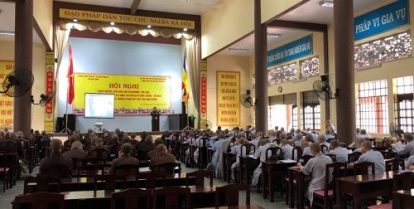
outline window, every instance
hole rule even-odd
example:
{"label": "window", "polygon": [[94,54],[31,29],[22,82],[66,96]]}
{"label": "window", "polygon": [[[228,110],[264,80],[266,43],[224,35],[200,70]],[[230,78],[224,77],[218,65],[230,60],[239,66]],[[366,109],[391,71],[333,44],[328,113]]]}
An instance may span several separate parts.
{"label": "window", "polygon": [[312,129],[313,130],[320,130],[320,123],[321,119],[320,114],[320,105],[318,96],[312,91],[306,91],[308,92],[303,92],[303,128],[304,130],[308,128]]}
{"label": "window", "polygon": [[394,79],[396,86],[397,93],[394,97],[395,105],[395,120],[400,128],[405,132],[413,132],[414,117],[414,113],[413,88],[413,79],[412,75],[407,77],[403,77]]}
{"label": "window", "polygon": [[358,97],[356,101],[356,124],[358,128],[365,129],[370,133],[380,133],[378,134],[388,133],[388,113],[387,90],[387,80],[382,80],[381,81],[367,82],[358,84]]}
{"label": "window", "polygon": [[293,128],[297,129],[298,125],[297,120],[296,94],[291,94],[281,95],[269,97],[269,119],[268,123],[269,125],[269,129],[273,129],[276,126],[282,127],[286,130]]}

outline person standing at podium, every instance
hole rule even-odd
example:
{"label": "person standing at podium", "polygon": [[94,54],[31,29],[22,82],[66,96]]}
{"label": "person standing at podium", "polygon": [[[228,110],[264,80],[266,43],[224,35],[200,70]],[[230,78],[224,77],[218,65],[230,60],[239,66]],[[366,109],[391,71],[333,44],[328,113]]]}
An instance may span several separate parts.
{"label": "person standing at podium", "polygon": [[151,114],[152,117],[159,117],[160,113],[157,108],[158,107],[154,106],[150,114]]}
{"label": "person standing at podium", "polygon": [[159,120],[160,112],[158,111],[156,106],[154,106],[150,114],[152,118],[152,131],[159,131]]}

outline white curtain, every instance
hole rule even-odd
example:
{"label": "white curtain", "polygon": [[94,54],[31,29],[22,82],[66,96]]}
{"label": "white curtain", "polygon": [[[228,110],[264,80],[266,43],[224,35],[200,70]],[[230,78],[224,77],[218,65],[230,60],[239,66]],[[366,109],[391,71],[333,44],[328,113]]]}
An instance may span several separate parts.
{"label": "white curtain", "polygon": [[189,82],[191,86],[193,98],[195,106],[195,108],[198,112],[200,109],[200,70],[201,54],[200,41],[197,35],[193,35],[195,36],[191,40],[187,40],[186,43],[186,51],[187,63],[189,78]]}
{"label": "white curtain", "polygon": [[65,49],[67,45],[71,29],[70,28],[66,29],[62,29],[59,27],[57,27],[56,29],[55,50],[56,48],[55,53],[57,60],[57,66],[55,76],[55,81],[58,76],[62,59]]}

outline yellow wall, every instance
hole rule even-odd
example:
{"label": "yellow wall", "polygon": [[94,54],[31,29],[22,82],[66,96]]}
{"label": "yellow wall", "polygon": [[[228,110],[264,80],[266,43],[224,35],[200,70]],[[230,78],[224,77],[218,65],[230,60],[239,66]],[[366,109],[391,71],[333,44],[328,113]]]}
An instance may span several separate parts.
{"label": "yellow wall", "polygon": [[[32,94],[36,102],[39,102],[40,94],[45,93],[45,48],[43,44],[37,43],[33,43],[33,67],[32,71],[34,75],[34,84],[32,88]],[[36,105],[32,105],[32,128],[36,130],[44,130],[44,107]],[[0,60],[7,60],[14,61],[14,42],[8,42],[0,41],[0,48],[3,50],[0,50]],[[18,131],[17,129],[13,131]]]}
{"label": "yellow wall", "polygon": [[[215,8],[207,11],[201,16],[202,50],[201,58],[205,58],[222,49],[252,32],[254,28],[254,0],[226,0],[217,5]],[[266,0],[262,2],[262,23],[274,17],[281,12],[296,4],[299,0],[282,1]]]}
{"label": "yellow wall", "polygon": [[53,0],[35,0],[33,4],[33,13],[34,19],[39,26],[41,30],[41,31],[46,39],[47,43],[49,46],[49,48],[53,49]]}
{"label": "yellow wall", "polygon": [[[217,71],[236,71],[240,72],[240,93],[246,92],[247,89],[251,89],[251,76],[249,76],[249,69],[251,68],[248,56],[233,56],[215,55],[207,60],[207,119],[212,122],[213,126],[212,130],[215,130],[217,126],[217,82],[216,77]],[[246,108],[242,106],[240,107],[241,117],[241,127],[252,124],[251,117],[251,109]],[[221,127],[224,129],[226,128],[231,129],[234,127]]]}

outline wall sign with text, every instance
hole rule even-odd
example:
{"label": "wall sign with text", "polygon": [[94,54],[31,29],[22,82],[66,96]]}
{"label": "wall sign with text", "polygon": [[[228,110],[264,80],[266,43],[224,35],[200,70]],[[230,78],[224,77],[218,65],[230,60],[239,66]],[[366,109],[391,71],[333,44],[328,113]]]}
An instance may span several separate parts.
{"label": "wall sign with text", "polygon": [[291,61],[307,55],[312,54],[313,42],[313,38],[311,34],[307,36],[279,47],[268,51],[267,56],[267,67],[269,67],[285,62]]}
{"label": "wall sign with text", "polygon": [[408,0],[398,0],[395,2],[387,5],[357,17],[354,20],[354,39],[359,40],[365,38],[405,25],[409,24],[409,13]]}
{"label": "wall sign with text", "polygon": [[217,126],[240,126],[240,72],[217,71]]}
{"label": "wall sign with text", "polygon": [[125,75],[99,74],[75,74],[75,89],[74,110],[74,114],[80,115],[84,115],[85,111],[85,103],[84,99],[85,93],[92,93],[115,94],[115,104],[114,115],[148,115],[153,107],[155,106],[160,110],[162,114],[171,114],[170,88],[170,77],[166,76],[147,76]]}
{"label": "wall sign with text", "polygon": [[207,120],[207,63],[204,59],[202,62],[201,60],[200,66],[201,70],[200,71],[200,77],[201,83],[200,81],[201,89],[200,87],[201,93],[201,102],[200,106],[201,108],[200,115],[201,121]]}
{"label": "wall sign with text", "polygon": [[[13,97],[10,97],[5,94],[0,94],[0,115],[1,113],[0,122],[0,129],[4,129],[7,128],[11,130],[13,126],[13,117],[14,101]],[[3,87],[3,83],[9,73],[10,74],[14,69],[14,62],[12,61],[0,61],[0,87],[4,92]]]}

